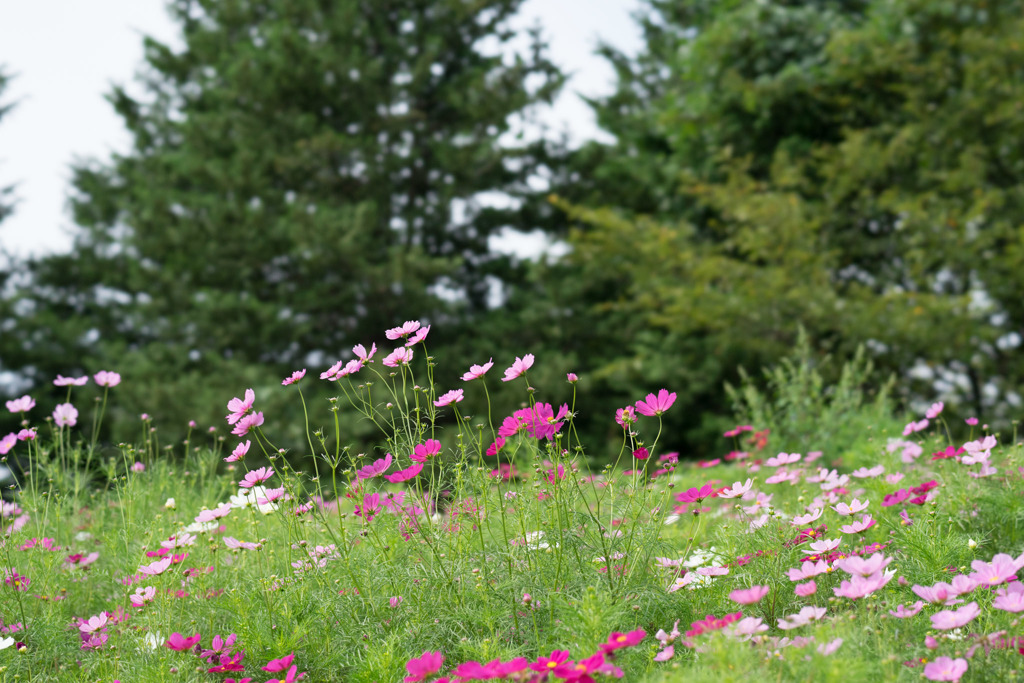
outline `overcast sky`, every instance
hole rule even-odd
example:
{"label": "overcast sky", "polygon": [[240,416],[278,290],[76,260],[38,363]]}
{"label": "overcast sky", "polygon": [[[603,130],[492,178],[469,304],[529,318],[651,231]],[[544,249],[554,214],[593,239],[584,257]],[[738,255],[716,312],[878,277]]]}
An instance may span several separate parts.
{"label": "overcast sky", "polygon": [[[0,226],[0,249],[18,255],[68,249],[71,243],[69,214],[66,209],[71,161],[82,158],[108,158],[111,151],[127,152],[131,140],[103,96],[113,84],[129,84],[142,61],[142,35],[149,35],[166,42],[176,43],[177,28],[165,13],[163,0],[13,0],[0,4],[0,67],[14,76],[1,102],[15,102],[17,107],[0,122],[0,187],[15,183],[18,202],[15,213]],[[609,92],[613,81],[612,70],[592,53],[600,38],[630,53],[641,45],[640,31],[631,15],[640,8],[640,0],[526,0],[519,25],[541,24],[549,40],[553,60],[574,76],[547,121],[568,128],[577,140],[599,134],[589,110],[574,93],[597,95]]]}

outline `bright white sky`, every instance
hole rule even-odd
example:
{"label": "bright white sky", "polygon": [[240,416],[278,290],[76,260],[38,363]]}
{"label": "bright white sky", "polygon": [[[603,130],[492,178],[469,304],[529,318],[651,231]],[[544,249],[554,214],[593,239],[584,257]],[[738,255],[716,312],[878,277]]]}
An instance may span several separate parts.
{"label": "bright white sky", "polygon": [[[174,44],[178,30],[165,13],[163,0],[7,0],[0,3],[0,67],[14,75],[1,103],[15,102],[17,107],[0,122],[0,187],[16,183],[17,211],[0,226],[0,250],[20,256],[70,248],[72,220],[66,207],[70,175],[69,166],[75,159],[92,158],[107,159],[112,151],[126,152],[131,140],[104,97],[112,84],[129,84],[142,61],[142,35]],[[553,111],[547,117],[548,124],[567,128],[576,141],[599,135],[590,110],[575,94],[598,95],[610,92],[613,81],[612,69],[592,54],[599,38],[631,53],[640,47],[642,35],[631,15],[640,8],[640,0],[525,0],[520,25],[540,24],[549,40],[552,59],[573,77]]]}

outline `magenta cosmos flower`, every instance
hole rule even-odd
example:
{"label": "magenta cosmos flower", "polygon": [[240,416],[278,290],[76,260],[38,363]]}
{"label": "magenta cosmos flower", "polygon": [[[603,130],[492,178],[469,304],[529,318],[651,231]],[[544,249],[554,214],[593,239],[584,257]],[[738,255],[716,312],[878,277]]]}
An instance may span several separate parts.
{"label": "magenta cosmos flower", "polygon": [[461,402],[464,398],[464,389],[454,389],[456,390],[451,390],[442,395],[438,400],[434,401],[434,405],[437,407],[443,407],[455,403]]}
{"label": "magenta cosmos flower", "polygon": [[646,416],[659,416],[669,409],[675,401],[677,396],[675,392],[669,392],[663,388],[657,395],[653,394],[648,394],[644,400],[637,401],[635,405],[638,412]]}
{"label": "magenta cosmos flower", "polygon": [[35,401],[29,395],[25,395],[20,398],[5,402],[7,409],[12,413],[22,413],[27,412],[35,406]]}
{"label": "magenta cosmos flower", "polygon": [[415,463],[407,469],[401,470],[392,474],[383,476],[386,480],[392,483],[400,483],[411,479],[418,475],[423,470],[423,464],[419,463]]}
{"label": "magenta cosmos flower", "polygon": [[522,358],[516,357],[515,361],[510,367],[505,370],[502,381],[506,382],[511,381],[523,375],[534,363],[535,358],[533,354],[525,354]]}
{"label": "magenta cosmos flower", "polygon": [[482,365],[471,365],[469,371],[463,374],[461,379],[466,382],[478,379],[488,372],[493,366],[493,357],[488,362]]}
{"label": "magenta cosmos flower", "polygon": [[404,683],[418,683],[425,680],[435,673],[440,670],[444,662],[444,658],[440,652],[434,652],[424,651],[422,655],[418,658],[413,658],[406,663],[406,668],[410,675],[403,679]]}
{"label": "magenta cosmos flower", "polygon": [[384,458],[379,459],[370,465],[365,466],[356,471],[358,479],[369,479],[381,475],[389,469],[392,463],[392,455],[388,452]]}
{"label": "magenta cosmos flower", "polygon": [[188,638],[177,632],[173,632],[165,643],[165,647],[177,651],[185,651],[193,648],[201,639],[200,633]]}
{"label": "magenta cosmos flower", "polygon": [[421,463],[425,462],[432,456],[439,454],[442,449],[442,445],[440,441],[433,439],[429,439],[423,444],[418,444],[414,447],[414,451],[410,458],[413,462]]}
{"label": "magenta cosmos flower", "polygon": [[94,380],[97,385],[109,388],[117,386],[121,381],[121,376],[119,373],[107,371],[99,371],[94,376]]}
{"label": "magenta cosmos flower", "polygon": [[70,403],[64,403],[56,406],[53,412],[53,418],[58,427],[62,427],[66,426],[71,427],[75,426],[77,422],[78,412],[76,408]]}
{"label": "magenta cosmos flower", "polygon": [[677,494],[676,499],[677,502],[700,502],[706,498],[714,496],[714,487],[709,483],[697,488],[698,487],[689,488],[687,491]]}
{"label": "magenta cosmos flower", "polygon": [[287,378],[282,381],[282,385],[289,385],[294,384],[301,380],[306,374],[307,370],[305,368],[300,371],[295,371]]}
{"label": "magenta cosmos flower", "polygon": [[612,632],[605,643],[600,644],[599,648],[602,653],[608,654],[620,649],[634,646],[640,643],[646,635],[646,630],[638,629],[626,633],[616,632]]}

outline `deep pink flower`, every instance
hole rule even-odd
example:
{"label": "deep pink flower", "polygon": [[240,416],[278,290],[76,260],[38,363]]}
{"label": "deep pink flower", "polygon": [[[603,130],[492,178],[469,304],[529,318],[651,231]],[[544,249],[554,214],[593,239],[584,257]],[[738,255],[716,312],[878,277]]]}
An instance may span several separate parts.
{"label": "deep pink flower", "polygon": [[635,646],[641,642],[646,635],[646,631],[641,629],[637,629],[627,633],[613,632],[610,634],[606,642],[599,645],[600,651],[605,654],[609,654],[619,649]]}
{"label": "deep pink flower", "polygon": [[77,422],[78,412],[76,408],[70,403],[57,404],[53,412],[53,418],[58,427],[62,427],[66,426],[71,427],[75,426]]}
{"label": "deep pink flower", "polygon": [[555,668],[552,673],[555,677],[570,681],[577,683],[594,683],[594,678],[589,674],[597,672],[605,665],[604,652],[598,652],[586,659],[575,662],[572,660],[567,660]]}
{"label": "deep pink flower", "polygon": [[88,381],[88,375],[76,378],[68,378],[58,374],[56,379],[52,382],[55,386],[84,386]]}
{"label": "deep pink flower", "polygon": [[924,676],[929,680],[936,681],[959,681],[968,668],[968,664],[966,660],[962,658],[952,659],[945,656],[941,656],[926,664],[923,671]]}
{"label": "deep pink flower", "polygon": [[518,357],[512,365],[504,371],[505,376],[501,380],[506,382],[511,381],[523,375],[533,365],[535,358],[533,354],[525,354],[522,358]]}
{"label": "deep pink flower", "polygon": [[223,459],[226,462],[234,462],[243,459],[247,453],[251,445],[251,440],[246,440],[246,442],[238,444],[229,456]]}
{"label": "deep pink flower", "polygon": [[650,455],[648,449],[644,447],[640,447],[632,452],[633,457],[639,460],[646,460]]}
{"label": "deep pink flower", "polygon": [[689,488],[687,491],[677,494],[676,499],[677,502],[700,502],[706,498],[714,496],[714,487],[709,483],[697,488]]}
{"label": "deep pink flower", "polygon": [[535,662],[530,665],[530,669],[535,672],[544,673],[552,671],[558,666],[568,660],[569,656],[569,651],[556,651],[551,652],[550,657],[539,656]]}
{"label": "deep pink flower", "polygon": [[35,401],[29,395],[25,395],[20,398],[5,402],[7,409],[12,413],[22,413],[27,412],[35,406]]}
{"label": "deep pink flower", "polygon": [[232,431],[233,435],[241,437],[248,433],[253,428],[260,426],[264,423],[264,416],[262,411],[243,416],[237,423]]}
{"label": "deep pink flower", "polygon": [[106,371],[99,371],[94,376],[94,380],[97,385],[109,388],[117,386],[121,381],[121,376],[119,373]]}
{"label": "deep pink flower", "polygon": [[424,651],[422,655],[418,658],[413,658],[406,663],[406,668],[410,675],[403,679],[404,683],[418,683],[425,680],[433,674],[440,670],[444,662],[444,658],[440,652],[434,652]]}
{"label": "deep pink flower", "polygon": [[230,634],[226,639],[219,635],[215,635],[212,640],[211,649],[202,649],[199,656],[210,664],[212,657],[223,654],[229,654],[233,646],[237,639],[237,634]]}
{"label": "deep pink flower", "polygon": [[392,483],[397,483],[409,480],[418,475],[423,468],[423,464],[417,463],[406,469],[384,476],[386,480]]}
{"label": "deep pink flower", "polygon": [[615,421],[626,430],[630,425],[635,424],[637,420],[633,406],[626,406],[625,408],[619,409],[616,412]]}
{"label": "deep pink flower", "polygon": [[201,639],[201,635],[197,633],[193,636],[187,638],[175,631],[166,641],[164,645],[168,648],[177,651],[186,651],[192,649]]}
{"label": "deep pink flower", "polygon": [[965,423],[970,426],[975,426],[979,423],[978,418],[974,417],[970,417],[965,419]]}
{"label": "deep pink flower", "polygon": [[295,371],[287,378],[282,381],[282,385],[289,385],[294,384],[300,381],[305,375],[307,370],[305,368],[300,371]]}
{"label": "deep pink flower", "polygon": [[294,652],[284,657],[270,660],[266,665],[262,667],[262,670],[269,672],[278,672],[283,671],[290,667],[294,658]]}
{"label": "deep pink flower", "polygon": [[417,331],[420,327],[420,321],[407,321],[401,326],[387,330],[385,334],[388,339],[393,341],[409,335]]}
{"label": "deep pink flower", "polygon": [[762,586],[757,585],[744,589],[733,590],[729,595],[729,599],[739,604],[745,605],[757,603],[767,595],[770,589],[769,586]]}
{"label": "deep pink flower", "polygon": [[659,416],[669,409],[675,401],[677,396],[675,392],[670,393],[663,387],[656,396],[654,393],[646,395],[646,400],[637,401],[635,405],[638,412],[646,416]]}
{"label": "deep pink flower", "polygon": [[401,365],[410,363],[413,357],[413,350],[410,348],[400,347],[384,358],[382,364],[388,367],[397,367]]}
{"label": "deep pink flower", "polygon": [[272,468],[262,467],[247,473],[246,474],[243,480],[238,483],[241,488],[251,488],[256,485],[264,482],[274,475],[274,471]]}
{"label": "deep pink flower", "polygon": [[385,457],[377,460],[373,463],[357,470],[357,477],[360,479],[369,479],[381,475],[389,469],[392,463],[392,454],[386,453]]}
{"label": "deep pink flower", "polygon": [[454,389],[456,390],[451,390],[442,395],[438,400],[434,401],[434,405],[437,407],[443,407],[455,403],[461,402],[464,398],[464,389]]}
{"label": "deep pink flower", "polygon": [[414,451],[410,458],[413,462],[424,463],[432,456],[439,454],[443,448],[439,440],[429,439],[423,444],[419,444],[414,447]]}
{"label": "deep pink flower", "polygon": [[228,424],[234,425],[252,409],[255,399],[254,391],[250,388],[245,391],[244,400],[234,397],[228,402],[227,407],[230,412],[226,417]]}
{"label": "deep pink flower", "polygon": [[478,379],[488,372],[493,365],[493,358],[483,365],[471,365],[470,370],[462,375],[462,380],[467,382]]}
{"label": "deep pink flower", "polygon": [[506,437],[498,435],[492,444],[488,448],[485,455],[492,456],[496,456],[499,451],[505,445],[506,441]]}

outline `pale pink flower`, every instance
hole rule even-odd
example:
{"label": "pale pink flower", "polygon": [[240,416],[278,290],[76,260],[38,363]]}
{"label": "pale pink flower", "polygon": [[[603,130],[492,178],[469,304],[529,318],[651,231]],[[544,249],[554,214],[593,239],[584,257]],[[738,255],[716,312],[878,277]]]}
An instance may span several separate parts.
{"label": "pale pink flower", "polygon": [[118,372],[104,371],[99,371],[94,376],[94,380],[97,385],[110,388],[117,386],[121,381],[121,376]]}
{"label": "pale pink flower", "polygon": [[7,409],[12,413],[22,413],[27,412],[35,406],[35,401],[29,395],[25,395],[20,398],[5,402]]}
{"label": "pale pink flower", "polygon": [[14,433],[10,433],[1,439],[0,440],[0,455],[5,455],[18,443],[18,435]]}
{"label": "pale pink flower", "polygon": [[793,518],[792,523],[795,526],[803,526],[809,524],[822,516],[823,512],[823,508],[816,508],[804,515],[798,516]]}
{"label": "pale pink flower", "polygon": [[33,440],[37,437],[37,428],[33,427],[29,429],[23,429],[19,431],[17,436],[19,441]]}
{"label": "pale pink flower", "polygon": [[262,467],[251,471],[246,474],[243,480],[238,483],[241,488],[251,488],[256,485],[264,482],[274,475],[274,469],[266,467]]}
{"label": "pale pink flower", "polygon": [[742,485],[738,480],[728,489],[720,493],[718,497],[727,499],[738,498],[750,491],[753,483],[752,479],[748,478]]}
{"label": "pale pink flower", "polygon": [[855,497],[848,506],[846,503],[840,503],[832,507],[832,509],[842,516],[850,516],[864,510],[868,507],[869,503],[868,501],[861,502]]}
{"label": "pale pink flower", "polygon": [[53,412],[53,418],[58,427],[72,427],[76,425],[78,416],[78,410],[70,403],[57,404]]}
{"label": "pale pink flower", "polygon": [[397,367],[404,364],[406,365],[410,363],[413,357],[413,349],[405,347],[399,347],[390,354],[385,357],[382,362],[386,367]]}
{"label": "pale pink flower", "polygon": [[866,596],[878,590],[886,585],[891,579],[893,575],[887,575],[880,571],[870,576],[866,577],[856,574],[852,574],[850,582],[842,581],[839,587],[833,589],[836,596],[852,599],[858,599]]}
{"label": "pale pink flower", "polygon": [[827,643],[819,644],[816,649],[818,653],[824,656],[828,656],[835,652],[844,642],[842,638],[837,638]]}
{"label": "pale pink flower", "polygon": [[373,343],[370,350],[368,352],[363,344],[359,344],[355,345],[352,350],[357,359],[362,363],[370,362],[377,350],[375,343]]}
{"label": "pale pink flower", "polygon": [[252,409],[255,399],[254,392],[252,388],[245,390],[244,399],[240,399],[235,397],[228,402],[227,407],[230,412],[226,417],[228,424],[234,425]]}
{"label": "pale pink flower", "polygon": [[937,402],[932,404],[925,414],[926,418],[931,419],[935,419],[943,411],[944,407],[944,402]]}
{"label": "pale pink flower", "polygon": [[828,553],[835,549],[840,545],[841,539],[822,539],[809,544],[809,550],[801,547],[801,552],[808,555],[815,555]]}
{"label": "pale pink flower", "polygon": [[778,628],[785,630],[789,630],[797,628],[823,618],[826,613],[826,608],[813,606],[806,606],[801,609],[799,613],[794,615],[790,615],[783,619],[778,619]]}
{"label": "pale pink flower", "polygon": [[929,426],[929,419],[924,419],[917,422],[912,421],[906,425],[903,431],[903,436],[907,436],[925,429]]}
{"label": "pale pink flower", "polygon": [[729,574],[729,569],[726,567],[700,567],[695,571],[700,575],[712,577],[717,576],[721,576]]}
{"label": "pale pink flower", "polygon": [[978,560],[972,561],[971,566],[974,572],[967,576],[979,584],[990,585],[998,585],[1003,583],[1014,576],[1019,567],[1011,556],[1007,554],[1000,553],[995,556],[989,564]]}
{"label": "pale pink flower", "polygon": [[956,610],[944,610],[935,614],[930,617],[933,627],[942,630],[947,630],[962,627],[980,615],[980,608],[976,602],[971,602]]}
{"label": "pale pink flower", "polygon": [[850,473],[850,476],[857,478],[873,478],[881,475],[884,473],[885,469],[883,465],[877,465],[871,468],[862,467]]}
{"label": "pale pink flower", "polygon": [[451,390],[440,396],[438,400],[434,401],[434,405],[437,407],[443,407],[455,403],[461,402],[464,398],[464,389],[454,389],[456,390]]}
{"label": "pale pink flower", "polygon": [[995,437],[990,434],[982,439],[968,442],[963,444],[964,450],[973,455],[985,451],[989,451],[997,445],[997,441]]}
{"label": "pale pink flower", "polygon": [[286,385],[285,386],[297,383],[305,376],[307,371],[305,368],[300,371],[295,371],[287,378],[282,381],[282,385]]}
{"label": "pale pink flower", "polygon": [[76,378],[68,378],[58,374],[56,379],[52,382],[55,386],[84,386],[88,381],[88,375]]}
{"label": "pale pink flower", "polygon": [[501,380],[506,382],[511,381],[523,375],[534,363],[535,358],[533,354],[525,354],[522,358],[516,357],[515,362],[503,372],[505,376]]}
{"label": "pale pink flower", "polygon": [[224,458],[224,462],[234,462],[243,459],[251,447],[251,440],[247,440],[243,443],[239,443],[234,449],[229,456]]}
{"label": "pale pink flower", "polygon": [[261,425],[264,423],[264,416],[262,411],[243,416],[237,423],[232,431],[233,435],[241,437],[248,433],[252,429]]}
{"label": "pale pink flower", "polygon": [[729,599],[741,605],[755,604],[764,598],[770,590],[769,586],[756,585],[745,589],[741,589],[733,590],[729,595]]}
{"label": "pale pink flower", "polygon": [[778,467],[797,462],[803,457],[799,453],[788,454],[784,452],[780,452],[778,455],[767,459],[764,464],[770,467]]}
{"label": "pale pink flower", "polygon": [[811,580],[805,583],[796,584],[794,591],[796,595],[803,597],[807,597],[816,593],[817,589],[816,581]]}
{"label": "pale pink flower", "polygon": [[799,567],[789,569],[787,573],[790,580],[795,582],[804,580],[825,573],[829,572],[829,564],[824,560],[819,560],[816,562],[801,562]]}
{"label": "pale pink flower", "polygon": [[636,410],[641,414],[647,416],[659,416],[669,409],[674,403],[677,397],[675,392],[669,392],[663,388],[656,395],[652,393],[647,395],[645,399],[635,402]]}
{"label": "pale pink flower", "polygon": [[212,509],[202,510],[194,519],[195,522],[200,523],[208,523],[227,516],[232,509],[230,503],[223,503]]}
{"label": "pale pink flower", "polygon": [[924,586],[916,585],[912,586],[912,591],[926,602],[934,604],[954,605],[963,602],[955,598],[960,594],[948,584],[943,582],[938,582],[932,586]]}
{"label": "pale pink flower", "polygon": [[856,556],[851,556],[837,560],[833,563],[834,567],[841,569],[852,575],[859,575],[864,577],[868,577],[880,571],[889,565],[893,560],[893,558],[888,558],[880,553],[875,553],[866,559]]}
{"label": "pale pink flower", "polygon": [[161,547],[169,549],[173,549],[190,546],[194,545],[197,538],[195,535],[187,532],[172,535],[168,540],[160,542]]}
{"label": "pale pink flower", "polygon": [[917,615],[921,610],[925,603],[919,600],[918,600],[908,608],[901,604],[897,606],[896,610],[890,610],[889,614],[898,618],[909,618]]}
{"label": "pale pink flower", "polygon": [[144,588],[140,586],[135,591],[129,598],[133,606],[137,607],[141,607],[150,602],[155,598],[156,593],[156,589],[152,586]]}
{"label": "pale pink flower", "polygon": [[997,596],[993,602],[993,607],[1005,611],[1016,613],[1024,611],[1024,585],[1019,581],[1015,581],[1002,588],[997,590]]}
{"label": "pale pink flower", "polygon": [[417,331],[421,325],[419,321],[407,321],[401,326],[387,330],[385,334],[388,339],[393,341],[409,335]]}
{"label": "pale pink flower", "polygon": [[723,632],[725,635],[745,641],[749,640],[758,633],[764,632],[770,629],[764,624],[761,618],[747,617],[728,625]]}
{"label": "pale pink flower", "polygon": [[412,346],[425,340],[432,326],[428,325],[424,327],[422,327],[413,334],[406,343],[406,347]]}
{"label": "pale pink flower", "polygon": [[856,534],[861,533],[876,524],[876,522],[869,514],[865,514],[859,521],[854,521],[849,524],[840,527],[840,532],[848,534]]}
{"label": "pale pink flower", "polygon": [[139,566],[139,573],[147,575],[159,575],[165,572],[172,565],[172,557],[168,557],[156,561],[148,565]]}
{"label": "pale pink flower", "polygon": [[493,357],[488,362],[482,365],[471,365],[469,371],[463,374],[461,379],[466,382],[478,379],[488,372],[493,366]]}
{"label": "pale pink flower", "polygon": [[256,550],[260,548],[259,543],[241,541],[232,537],[225,536],[223,539],[225,547],[235,550],[239,549]]}
{"label": "pale pink flower", "polygon": [[285,491],[284,487],[272,489],[263,489],[263,495],[257,497],[257,505],[262,507],[272,504],[279,500],[284,501],[290,500],[290,496]]}
{"label": "pale pink flower", "polygon": [[952,659],[946,656],[942,656],[937,658],[932,662],[925,664],[923,674],[928,680],[935,681],[959,681],[968,668],[968,664],[966,660],[962,658]]}
{"label": "pale pink flower", "polygon": [[89,634],[94,633],[100,630],[106,626],[108,622],[108,616],[104,613],[100,613],[99,615],[93,616],[82,622],[79,626],[80,633]]}

